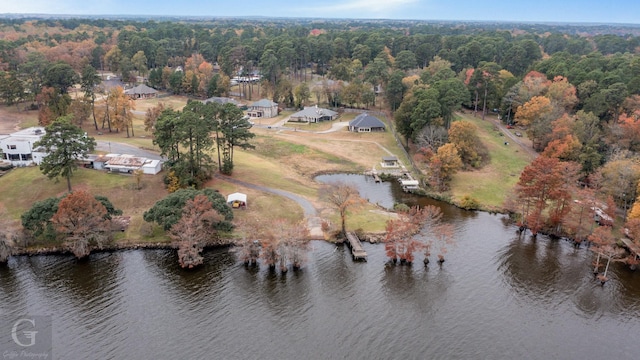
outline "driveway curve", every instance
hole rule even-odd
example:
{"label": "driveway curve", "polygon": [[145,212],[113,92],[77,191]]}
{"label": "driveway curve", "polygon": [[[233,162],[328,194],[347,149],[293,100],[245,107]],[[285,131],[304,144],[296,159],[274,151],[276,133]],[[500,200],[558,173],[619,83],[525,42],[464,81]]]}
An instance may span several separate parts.
{"label": "driveway curve", "polygon": [[96,150],[103,151],[108,153],[121,154],[127,154],[145,158],[153,160],[166,160],[156,152],[139,148],[138,147],[122,143],[107,141],[97,140]]}
{"label": "driveway curve", "polygon": [[250,183],[227,176],[220,174],[216,174],[215,177],[225,181],[243,186],[248,188],[270,193],[285,197],[296,202],[303,210],[304,215],[307,220],[307,227],[309,231],[309,237],[312,239],[324,239],[324,233],[322,230],[322,219],[318,216],[318,212],[311,202],[304,198],[296,194],[286,191],[267,187]]}
{"label": "driveway curve", "polygon": [[317,216],[317,211],[311,202],[300,196],[296,194],[282,190],[267,187],[250,183],[227,176],[219,174],[216,174],[215,177],[221,179],[225,181],[244,186],[245,187],[265,192],[271,193],[288,198],[296,202],[302,207],[305,217],[313,217]]}

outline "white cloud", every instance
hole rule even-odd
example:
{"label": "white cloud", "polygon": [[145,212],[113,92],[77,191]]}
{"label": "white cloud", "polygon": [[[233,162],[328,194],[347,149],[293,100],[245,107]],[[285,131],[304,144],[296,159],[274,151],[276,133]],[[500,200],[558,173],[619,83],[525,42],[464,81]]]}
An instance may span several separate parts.
{"label": "white cloud", "polygon": [[93,1],[75,0],[0,0],[0,13],[28,13],[51,14],[100,14],[109,13],[109,8],[113,12],[114,7],[110,7],[114,1],[110,0]]}
{"label": "white cloud", "polygon": [[[382,15],[386,13],[397,11],[408,5],[418,2],[418,0],[351,0],[343,3],[333,4],[328,4],[324,6],[305,9],[305,11],[309,10],[326,14],[339,15],[343,13],[345,17],[352,16],[356,14],[360,15],[375,14]],[[344,14],[344,12],[349,12],[349,14]]]}

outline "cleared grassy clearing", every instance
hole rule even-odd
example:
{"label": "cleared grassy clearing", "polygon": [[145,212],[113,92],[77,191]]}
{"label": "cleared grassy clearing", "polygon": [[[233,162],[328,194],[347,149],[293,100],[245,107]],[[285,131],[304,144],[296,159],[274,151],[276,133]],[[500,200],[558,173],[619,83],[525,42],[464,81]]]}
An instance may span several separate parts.
{"label": "cleared grassy clearing", "polygon": [[[131,225],[123,235],[127,240],[137,241],[143,238],[140,229],[143,224],[142,214],[167,194],[162,181],[162,175],[146,175],[142,178],[140,190],[136,190],[133,176],[121,174],[112,174],[96,170],[79,168],[71,179],[73,190],[88,190],[94,194],[108,197],[115,207],[123,210],[125,216],[131,216]],[[0,196],[0,202],[4,203],[9,215],[14,222],[19,222],[21,214],[31,208],[34,203],[52,197],[59,197],[66,193],[66,181],[62,178],[58,183],[45,177],[40,171],[38,167],[17,168],[0,178],[0,186],[3,190]]]}
{"label": "cleared grassy clearing", "polygon": [[502,135],[500,131],[496,129],[494,123],[488,119],[484,121],[479,118],[463,114],[457,119],[471,122],[478,126],[478,135],[489,151],[490,157],[490,163],[478,170],[458,172],[454,177],[451,184],[451,192],[454,202],[459,202],[465,195],[469,195],[480,203],[483,209],[490,210],[501,210],[506,196],[517,182],[520,174],[526,165],[530,163],[531,157],[516,144],[512,143],[505,146],[504,142],[509,140]]}

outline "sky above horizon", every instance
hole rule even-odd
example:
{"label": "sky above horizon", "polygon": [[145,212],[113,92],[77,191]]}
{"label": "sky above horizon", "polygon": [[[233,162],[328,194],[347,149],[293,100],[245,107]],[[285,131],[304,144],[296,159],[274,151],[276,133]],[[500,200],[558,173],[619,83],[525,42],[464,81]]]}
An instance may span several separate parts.
{"label": "sky above horizon", "polygon": [[88,1],[84,0],[3,0],[0,6],[0,14],[5,13],[67,14],[80,15],[158,15],[181,16],[225,16],[308,17],[331,18],[441,20],[534,22],[622,23],[640,24],[640,0],[547,0],[529,1],[507,0],[347,0],[338,1],[334,0],[315,1],[301,0],[246,0],[241,2],[212,0],[186,0],[180,1],[158,0],[151,2],[146,1],[114,0]]}

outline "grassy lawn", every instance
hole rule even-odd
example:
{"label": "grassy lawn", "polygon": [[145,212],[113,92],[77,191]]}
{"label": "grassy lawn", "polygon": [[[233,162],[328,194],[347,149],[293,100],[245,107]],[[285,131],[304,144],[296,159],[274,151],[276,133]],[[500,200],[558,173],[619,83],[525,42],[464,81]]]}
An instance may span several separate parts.
{"label": "grassy lawn", "polygon": [[234,210],[234,222],[242,222],[257,219],[263,222],[272,222],[276,220],[283,219],[291,223],[295,223],[300,221],[305,217],[301,208],[295,201],[270,193],[248,188],[232,183],[215,179],[210,186],[220,191],[225,196],[232,193],[239,192],[247,194],[247,205],[246,209],[240,210]]}
{"label": "grassy lawn", "polygon": [[[123,210],[123,216],[131,216],[131,223],[127,231],[119,236],[132,241],[138,241],[144,238],[141,229],[144,224],[142,214],[167,194],[162,181],[162,174],[143,176],[140,190],[135,189],[134,179],[131,175],[117,174],[112,174],[101,171],[79,168],[74,174],[71,180],[73,190],[85,189],[95,194],[108,197],[116,208]],[[58,197],[64,195],[67,191],[66,180],[62,179],[57,183],[42,175],[38,167],[28,167],[15,169],[0,178],[0,188],[4,189],[0,194],[0,203],[4,204],[7,209],[9,216],[15,223],[19,223],[21,214],[30,209],[33,203],[52,197]],[[163,240],[164,234],[160,239],[151,237],[150,241]]]}
{"label": "grassy lawn", "polygon": [[233,177],[250,183],[263,185],[269,187],[286,190],[308,196],[315,194],[312,190],[298,182],[294,173],[290,171],[283,166],[274,161],[268,161],[254,153],[246,151],[236,151],[234,158],[234,166]]}
{"label": "grassy lawn", "polygon": [[504,145],[505,139],[498,130],[494,128],[493,122],[468,115],[462,115],[457,118],[474,123],[479,129],[478,135],[489,151],[490,157],[490,163],[478,170],[462,171],[455,175],[451,184],[451,192],[454,202],[458,202],[462,197],[468,195],[475,199],[481,204],[483,209],[490,210],[500,210],[507,195],[517,182],[524,167],[530,163],[531,157],[516,144]]}
{"label": "grassy lawn", "polygon": [[[386,215],[382,212],[378,211],[379,210],[374,204],[366,204],[365,206],[359,209],[348,211],[346,221],[346,229],[349,231],[363,230],[369,233],[381,233],[385,231],[387,220],[391,219],[390,215]],[[332,224],[334,229],[337,230],[340,228],[340,219],[339,214],[335,213],[328,217]]]}
{"label": "grassy lawn", "polygon": [[163,103],[165,106],[165,108],[172,108],[175,110],[181,110],[185,106],[189,99],[187,96],[177,95],[161,95],[161,97],[146,99],[141,99],[135,100],[135,111],[141,111],[146,112],[150,108],[157,106],[159,103]]}

